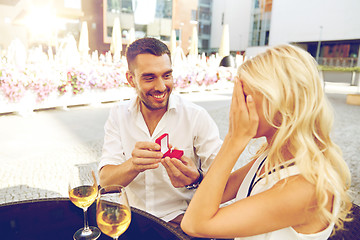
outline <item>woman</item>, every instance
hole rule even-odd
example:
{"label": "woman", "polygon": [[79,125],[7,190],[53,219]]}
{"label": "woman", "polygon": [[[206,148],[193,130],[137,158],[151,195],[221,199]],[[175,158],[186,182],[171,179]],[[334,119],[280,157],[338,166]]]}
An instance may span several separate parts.
{"label": "woman", "polygon": [[[348,190],[350,185],[350,173],[338,147],[329,139],[333,118],[330,106],[323,91],[316,63],[310,54],[300,48],[288,45],[271,48],[241,65],[238,70],[238,78],[235,82],[230,112],[229,130],[221,149],[202,183],[192,199],[181,225],[182,229],[189,235],[200,237],[279,240],[299,239],[303,240],[308,239],[315,240],[328,239],[334,227],[341,229],[351,206]],[[231,173],[236,161],[251,139],[265,136],[267,141],[259,150],[253,160],[243,167]],[[235,198],[235,202],[220,208],[220,204]]]}

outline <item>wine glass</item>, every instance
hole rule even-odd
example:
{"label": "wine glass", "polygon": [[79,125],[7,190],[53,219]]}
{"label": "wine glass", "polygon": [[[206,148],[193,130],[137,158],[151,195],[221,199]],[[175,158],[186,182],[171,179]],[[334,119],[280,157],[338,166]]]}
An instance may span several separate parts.
{"label": "wine glass", "polygon": [[128,201],[126,193],[124,187],[119,185],[110,185],[100,189],[96,207],[96,216],[97,224],[101,231],[105,234],[111,237],[115,240],[117,240],[120,235],[126,231],[130,224],[131,220],[131,210]]}
{"label": "wine glass", "polygon": [[89,172],[89,171],[80,174],[79,171],[75,171],[73,168],[70,174],[70,178],[68,187],[69,193],[69,197],[72,203],[78,207],[83,209],[84,215],[84,227],[76,231],[73,236],[74,240],[85,239],[83,240],[97,239],[101,234],[100,230],[96,227],[90,226],[90,228],[88,224],[87,213],[88,207],[94,202],[97,196],[98,192],[98,187],[94,171]]}

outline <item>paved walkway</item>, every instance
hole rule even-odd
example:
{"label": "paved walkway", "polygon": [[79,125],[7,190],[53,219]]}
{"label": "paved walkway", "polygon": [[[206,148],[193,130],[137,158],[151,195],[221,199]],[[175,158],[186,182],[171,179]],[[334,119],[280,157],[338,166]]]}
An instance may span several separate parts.
{"label": "paved walkway", "polygon": [[[0,115],[0,166],[0,203],[4,203],[31,199],[61,197],[68,197],[67,182],[69,170],[73,167],[95,169],[100,156],[104,133],[103,127],[113,102],[94,107],[86,106],[69,108],[67,111],[56,109],[36,112],[29,116],[23,117],[16,115]],[[355,88],[342,85],[332,85],[326,86],[327,94],[335,110],[336,115],[333,136],[335,141],[342,149],[346,160],[352,172],[352,186],[355,202],[360,205],[360,120],[360,106],[347,105],[345,101],[347,92],[353,92]],[[225,136],[228,126],[228,117],[231,95],[231,89],[223,91],[202,92],[182,94],[187,98],[205,107],[219,126],[221,137]],[[237,166],[243,165],[249,155],[248,150],[241,158]],[[250,148],[250,152],[260,143],[255,141]]]}

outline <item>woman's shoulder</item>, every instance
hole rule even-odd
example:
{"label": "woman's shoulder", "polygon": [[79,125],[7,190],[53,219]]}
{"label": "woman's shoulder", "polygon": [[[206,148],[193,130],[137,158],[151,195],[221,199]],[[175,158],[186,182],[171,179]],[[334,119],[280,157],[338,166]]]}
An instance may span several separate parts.
{"label": "woman's shoulder", "polygon": [[314,206],[316,203],[316,186],[312,183],[307,180],[300,172],[296,165],[291,165],[293,166],[283,168],[277,171],[278,172],[273,172],[266,177],[263,177],[253,189],[253,195],[266,191],[271,191],[276,192],[278,197],[285,200],[285,202],[291,202],[294,208],[298,209],[304,209],[304,206]]}

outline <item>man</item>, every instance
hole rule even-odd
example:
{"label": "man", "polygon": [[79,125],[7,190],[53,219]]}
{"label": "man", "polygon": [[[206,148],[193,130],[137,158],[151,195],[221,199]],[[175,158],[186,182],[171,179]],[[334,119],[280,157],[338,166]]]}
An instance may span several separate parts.
{"label": "man", "polygon": [[[103,151],[99,167],[100,184],[103,186],[113,184],[118,184],[126,186],[130,205],[146,211],[173,224],[179,224],[197,186],[202,179],[202,171],[206,171],[217,153],[222,143],[217,126],[207,112],[199,106],[186,101],[177,95],[171,94],[174,85],[173,81],[170,51],[165,44],[155,38],[142,38],[132,43],[127,50],[128,70],[126,74],[127,81],[136,91],[137,97],[129,101],[120,103],[113,107],[105,126],[105,133]],[[180,159],[164,157],[160,150],[160,145],[154,142],[165,133],[169,135],[169,141],[172,146],[185,152]]]}

